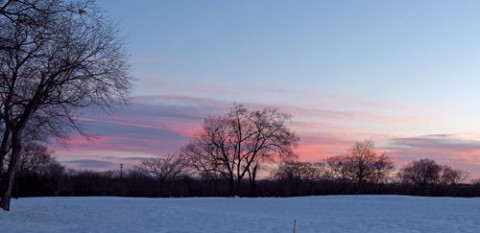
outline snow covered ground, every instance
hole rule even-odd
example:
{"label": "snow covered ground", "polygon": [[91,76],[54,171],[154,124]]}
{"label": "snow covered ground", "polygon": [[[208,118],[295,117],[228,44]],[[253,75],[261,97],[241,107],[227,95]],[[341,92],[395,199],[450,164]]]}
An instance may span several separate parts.
{"label": "snow covered ground", "polygon": [[219,232],[267,233],[276,232],[292,232],[294,218],[297,219],[297,233],[315,232],[322,233],[346,233],[351,232],[360,233],[431,232],[444,233],[465,232],[480,232],[480,199],[411,197],[403,196],[321,196],[316,197],[282,198],[193,198],[175,199],[123,198],[109,197],[53,198],[27,198],[13,201],[11,213],[0,212],[0,232],[12,233],[21,232],[75,233],[84,232],[140,233],[155,232],[206,232],[210,233]]}

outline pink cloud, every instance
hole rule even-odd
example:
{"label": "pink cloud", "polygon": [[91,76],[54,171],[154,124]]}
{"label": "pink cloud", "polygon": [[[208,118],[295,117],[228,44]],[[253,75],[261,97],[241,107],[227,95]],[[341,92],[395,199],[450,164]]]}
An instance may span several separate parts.
{"label": "pink cloud", "polygon": [[170,131],[188,137],[192,136],[195,131],[195,129],[200,127],[199,121],[187,121],[180,119],[176,118],[164,117],[140,116],[129,116],[111,115],[107,117],[112,120],[105,120],[104,122],[118,125],[138,127],[138,128],[161,129]]}
{"label": "pink cloud", "polygon": [[[88,159],[92,161],[80,161],[79,164],[86,165],[95,160],[111,162],[119,162],[126,156],[132,157],[158,155],[178,151],[196,131],[200,129],[204,118],[211,114],[226,113],[233,103],[218,100],[186,96],[166,95],[140,96],[134,98],[132,104],[117,111],[110,115],[96,112],[92,112],[76,119],[95,131],[100,137],[89,140],[79,136],[72,136],[67,150],[58,146],[54,147],[62,152],[63,157],[72,160]],[[296,151],[301,160],[318,161],[330,156],[344,153],[357,141],[371,139],[381,144],[395,137],[391,133],[352,127],[350,123],[373,123],[385,126],[395,125],[400,126],[432,121],[434,118],[415,117],[398,115],[383,115],[375,112],[361,111],[346,111],[327,108],[294,106],[286,104],[270,105],[254,103],[245,103],[247,107],[254,109],[269,106],[275,107],[293,115],[292,129],[301,137],[301,141]],[[379,148],[388,152],[399,162],[421,158],[418,156],[439,153],[431,148],[423,148],[418,139],[403,139],[403,141],[397,140],[395,148],[386,146]],[[472,159],[471,154],[479,151],[460,153],[455,149],[444,148],[442,161],[452,160],[459,158],[477,163],[479,159]],[[116,157],[106,159],[106,155]],[[410,144],[408,148],[404,148],[406,144]]]}
{"label": "pink cloud", "polygon": [[123,121],[111,120],[107,120],[103,122],[119,125],[128,126],[138,127],[141,128],[146,128],[155,129],[158,128],[149,124],[134,123]]}
{"label": "pink cloud", "polygon": [[[66,161],[86,159],[98,159],[101,157],[107,156],[115,157],[123,161],[125,157],[133,158],[134,157],[149,157],[157,155],[164,155],[167,153],[173,153],[186,143],[183,141],[178,139],[166,140],[160,140],[149,138],[123,137],[121,136],[106,136],[90,139],[85,138],[81,136],[72,136],[67,146],[65,146],[54,144],[52,149],[56,150],[56,154],[61,161]],[[129,164],[133,162],[133,160],[129,160]]]}
{"label": "pink cloud", "polygon": [[428,135],[416,137],[404,138],[393,138],[389,140],[389,144],[383,148],[394,158],[397,163],[399,168],[411,161],[426,158],[433,159],[441,164],[445,164],[463,169],[472,173],[472,177],[480,177],[480,173],[478,170],[478,166],[480,166],[480,141],[475,140],[463,139],[455,135],[450,135],[444,134],[442,135]]}
{"label": "pink cloud", "polygon": [[96,122],[97,120],[91,118],[83,117],[72,117],[73,120],[85,122]]}

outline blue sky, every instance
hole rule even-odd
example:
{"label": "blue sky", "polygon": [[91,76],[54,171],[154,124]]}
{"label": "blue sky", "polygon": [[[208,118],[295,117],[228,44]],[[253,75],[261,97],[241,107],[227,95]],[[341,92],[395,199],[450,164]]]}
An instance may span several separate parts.
{"label": "blue sky", "polygon": [[[104,138],[99,140],[99,146],[88,150],[74,144],[83,140],[74,136],[70,150],[56,149],[65,161],[83,160],[117,163],[126,160],[177,151],[187,140],[190,134],[201,125],[201,119],[209,114],[226,112],[234,101],[251,107],[274,106],[293,115],[293,127],[303,139],[298,152],[306,160],[320,160],[326,156],[346,151],[354,141],[370,138],[377,142],[377,146],[391,154],[400,164],[410,160],[428,157],[473,171],[480,165],[480,110],[477,106],[480,95],[480,2],[473,1],[154,1],[100,0],[99,5],[109,19],[119,24],[132,65],[132,75],[136,78],[132,104],[109,116],[99,113],[88,113],[86,125]],[[121,150],[115,145],[132,143],[131,147]]]}
{"label": "blue sky", "polygon": [[[112,19],[119,22],[125,36],[132,59],[136,76],[155,75],[160,85],[174,88],[171,92],[178,93],[177,89],[203,86],[227,90],[241,89],[240,93],[220,96],[225,99],[239,101],[250,98],[244,96],[243,92],[250,89],[282,92],[264,96],[268,101],[275,102],[283,92],[299,93],[304,91],[339,95],[370,100],[415,103],[434,107],[445,104],[451,106],[450,111],[471,109],[480,83],[478,62],[480,57],[478,42],[480,38],[478,3],[473,1],[459,2],[443,1],[404,1],[396,3],[384,1],[245,1],[240,2],[218,1],[99,1],[100,5]],[[158,86],[153,86],[148,82],[139,82],[133,94],[159,94]],[[307,99],[289,97],[294,102],[316,103]]]}

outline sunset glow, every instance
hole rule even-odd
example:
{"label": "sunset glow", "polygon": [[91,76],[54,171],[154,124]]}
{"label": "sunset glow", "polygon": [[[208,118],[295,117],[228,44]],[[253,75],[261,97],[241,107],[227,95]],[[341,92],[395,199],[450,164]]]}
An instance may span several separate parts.
{"label": "sunset glow", "polygon": [[126,48],[131,55],[132,75],[136,78],[130,104],[118,108],[110,114],[88,109],[78,120],[94,137],[88,139],[73,133],[67,145],[56,143],[54,147],[58,159],[70,167],[99,170],[117,169],[120,163],[132,166],[142,158],[177,152],[201,126],[204,118],[212,114],[226,113],[235,101],[253,109],[270,106],[292,115],[291,128],[302,138],[296,152],[303,161],[321,161],[328,156],[345,153],[355,141],[374,140],[377,149],[390,155],[398,167],[417,159],[428,158],[470,171],[473,177],[480,177],[480,109],[478,105],[480,98],[480,63],[479,2],[425,2],[409,1],[400,3],[379,1],[372,3],[357,1],[312,1],[308,2],[270,1],[255,2],[256,7],[251,6],[251,2],[192,1],[187,4],[181,1],[119,1],[101,0],[100,6],[112,20],[120,22],[127,41]]}

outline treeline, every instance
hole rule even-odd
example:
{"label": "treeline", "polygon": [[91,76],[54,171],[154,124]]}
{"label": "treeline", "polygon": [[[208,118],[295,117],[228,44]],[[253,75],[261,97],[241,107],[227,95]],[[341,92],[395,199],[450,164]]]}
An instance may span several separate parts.
{"label": "treeline", "polygon": [[286,161],[270,168],[262,178],[256,181],[245,179],[240,182],[236,193],[231,192],[229,180],[211,173],[202,172],[191,166],[181,154],[146,159],[131,169],[122,172],[118,171],[96,172],[67,169],[55,160],[52,153],[44,146],[36,144],[28,144],[22,154],[18,172],[19,176],[14,185],[14,197],[41,196],[120,196],[143,197],[187,197],[210,196],[230,196],[235,195],[253,197],[280,197],[314,195],[373,194],[387,194],[470,197],[480,196],[480,182],[474,180],[468,185],[468,173],[462,170],[439,164],[433,160],[425,159],[413,161],[396,171],[388,155],[375,153],[372,141],[356,142],[347,154],[330,157],[321,162],[314,163],[295,161]]}
{"label": "treeline", "polygon": [[14,196],[58,195],[67,196],[102,195],[162,197],[176,196],[283,196],[345,194],[398,194],[444,196],[480,196],[479,182],[467,184],[469,176],[468,172],[426,159],[414,160],[396,171],[390,156],[376,150],[372,141],[357,142],[344,154],[330,157],[317,163],[308,163],[299,161],[294,149],[300,139],[289,127],[291,116],[276,109],[267,107],[259,110],[250,110],[239,104],[234,104],[230,111],[224,114],[212,115],[205,119],[202,127],[178,153],[146,159],[128,171],[112,171],[108,172],[78,171],[67,169],[56,161],[46,147],[33,143],[26,144],[21,151],[13,192]]}

